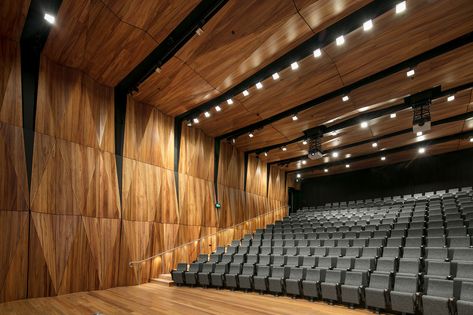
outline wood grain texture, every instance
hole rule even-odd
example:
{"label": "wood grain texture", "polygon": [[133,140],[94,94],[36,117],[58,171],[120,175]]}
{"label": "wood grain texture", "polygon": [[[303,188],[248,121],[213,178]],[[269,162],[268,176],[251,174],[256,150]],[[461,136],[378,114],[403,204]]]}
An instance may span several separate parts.
{"label": "wood grain texture", "polygon": [[234,146],[222,141],[220,145],[219,159],[218,170],[218,183],[236,189],[243,190],[244,184],[244,154]]}
{"label": "wood grain texture", "polygon": [[23,28],[24,23],[27,15],[30,3],[30,0],[5,0],[0,3],[0,38],[5,37],[19,42]]}
{"label": "wood grain texture", "polygon": [[[110,86],[114,86],[142,61],[181,21],[197,4],[197,0],[187,1],[133,1],[67,0],[62,3],[57,16],[56,27],[52,30],[44,49],[44,53],[55,61],[65,65],[83,70],[100,83]],[[69,23],[72,19],[76,23]]]}
{"label": "wood grain texture", "polygon": [[[269,182],[268,187],[268,200],[286,201],[287,197],[285,179],[285,171],[277,166],[273,165],[270,168]],[[273,210],[277,207],[272,207]]]}
{"label": "wood grain texture", "polygon": [[4,302],[25,298],[27,293],[27,280],[28,258],[28,229],[29,213],[25,211],[10,211],[0,210],[0,229],[2,232],[2,236],[0,239],[0,304]]}
{"label": "wood grain texture", "polygon": [[218,185],[218,200],[221,204],[221,208],[216,210],[218,214],[219,221],[218,226],[221,228],[226,227],[240,223],[245,220],[245,194],[243,190],[237,189],[222,185]]}
{"label": "wood grain texture", "polygon": [[213,180],[211,181],[184,174],[179,174],[179,198],[180,214],[179,223],[186,225],[198,226],[217,227],[217,215],[215,207],[215,201]]}
{"label": "wood grain texture", "polygon": [[206,135],[199,129],[192,127],[188,127],[183,125],[181,137],[179,167],[179,173],[196,177],[209,181],[214,181],[214,139]]}
{"label": "wood grain texture", "polygon": [[174,167],[174,123],[172,118],[161,113],[156,108],[136,101],[130,95],[127,100],[127,104],[125,128],[124,153],[125,157],[172,170]]}
{"label": "wood grain texture", "polygon": [[78,215],[94,217],[120,218],[120,204],[118,192],[118,181],[116,173],[115,156],[110,153],[62,140],[38,133],[35,133],[35,140],[30,198],[32,211],[44,213]]}
{"label": "wood grain texture", "polygon": [[[6,123],[20,127],[22,127],[22,107],[21,84],[21,76],[20,53],[19,43],[5,38],[0,38],[0,122]],[[6,5],[6,3],[11,3],[11,1],[7,1],[0,4],[0,6]]]}
{"label": "wood grain texture", "polygon": [[150,221],[164,223],[177,223],[179,218],[179,211],[178,207],[174,172],[170,170],[126,158],[123,158],[123,184],[122,188],[123,212],[123,218],[132,221]]}
{"label": "wood grain texture", "polygon": [[37,110],[36,117],[36,131],[45,134],[105,151],[114,152],[114,98],[113,89],[99,84],[82,72],[59,65],[43,56],[41,60],[38,88]]}
{"label": "wood grain texture", "polygon": [[248,162],[247,175],[247,179],[246,192],[256,194],[262,196],[267,196],[267,164],[258,158],[249,155]]}

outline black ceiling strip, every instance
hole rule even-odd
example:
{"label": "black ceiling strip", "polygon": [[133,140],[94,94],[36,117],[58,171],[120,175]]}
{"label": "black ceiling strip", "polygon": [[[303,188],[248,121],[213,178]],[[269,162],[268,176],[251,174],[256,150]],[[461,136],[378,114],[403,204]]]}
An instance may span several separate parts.
{"label": "black ceiling strip", "polygon": [[[375,111],[367,112],[328,127],[323,125],[303,131],[306,135],[278,144],[276,144],[248,151],[249,154],[254,153],[258,154],[282,147],[294,143],[302,141],[310,137],[309,134],[318,129],[322,128],[324,134],[325,134],[356,125],[363,121],[367,121],[406,109],[411,107],[411,105],[404,102],[403,103],[395,105]],[[430,89],[432,91],[433,99],[437,99],[445,96],[452,95],[460,91],[473,88],[473,82],[468,82],[468,83],[442,91],[437,87]]]}
{"label": "black ceiling strip", "polygon": [[342,96],[349,93],[351,91],[362,87],[414,66],[418,64],[426,61],[471,43],[473,39],[473,32],[470,32],[450,41],[425,52],[397,64],[346,86],[316,98],[290,109],[247,126],[227,133],[218,137],[221,138],[234,138],[246,133],[262,128],[267,125],[282,119],[293,115],[321,104],[333,98]]}
{"label": "black ceiling strip", "polygon": [[[401,135],[402,135],[414,132],[412,128],[402,130],[380,136],[373,139],[369,139],[353,143],[338,147],[336,149],[323,152],[329,154],[334,151],[340,151],[351,148],[370,143],[378,141],[387,139]],[[436,121],[432,121],[431,126],[438,126],[444,124],[458,121],[462,121],[468,119],[473,118],[473,111],[465,113],[450,117],[440,120]],[[299,156],[283,160],[271,162],[268,164],[286,164],[300,161],[302,159],[307,158],[307,154],[302,156]]]}
{"label": "black ceiling strip", "polygon": [[385,150],[365,155],[355,157],[339,161],[313,166],[303,168],[296,170],[289,171],[286,173],[305,172],[315,170],[319,170],[336,166],[340,165],[353,163],[373,158],[384,156],[418,148],[422,146],[430,146],[447,142],[449,141],[467,138],[473,136],[473,132],[472,130],[446,136],[430,140],[426,140],[411,144],[403,146]]}
{"label": "black ceiling strip", "polygon": [[313,54],[313,51],[318,48],[322,48],[335,41],[338,36],[347,34],[361,27],[364,22],[369,19],[374,19],[379,16],[394,8],[400,0],[376,0],[361,8],[332,25],[316,34],[298,46],[277,59],[246,79],[219,96],[176,117],[181,120],[189,120],[202,113],[209,110],[214,106],[222,103],[249,88],[253,86],[257,83],[266,79],[276,72],[278,72],[288,67],[291,63],[302,59]]}
{"label": "black ceiling strip", "polygon": [[157,67],[161,67],[184,45],[195,35],[197,30],[205,25],[229,0],[202,0],[191,12],[152,52],[123,79],[116,86],[128,93],[135,89],[150,76],[154,73]]}

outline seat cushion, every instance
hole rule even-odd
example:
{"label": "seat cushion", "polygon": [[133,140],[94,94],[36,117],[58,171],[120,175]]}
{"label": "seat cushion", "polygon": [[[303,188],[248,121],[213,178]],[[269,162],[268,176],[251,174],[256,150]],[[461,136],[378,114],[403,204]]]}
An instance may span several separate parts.
{"label": "seat cushion", "polygon": [[457,314],[460,315],[469,315],[473,314],[473,302],[471,302],[459,300],[456,305],[457,309]]}
{"label": "seat cushion", "polygon": [[371,288],[367,288],[366,287],[365,292],[366,305],[370,307],[377,308],[386,308],[387,302],[386,304],[386,300],[385,289]]}
{"label": "seat cushion", "polygon": [[393,310],[400,312],[410,313],[414,313],[415,309],[415,294],[396,291],[391,291],[390,295],[391,301],[391,305]]}
{"label": "seat cushion", "polygon": [[355,304],[357,305],[361,303],[360,287],[358,286],[346,285],[342,285],[341,288],[341,296],[342,302],[348,303],[351,304]]}
{"label": "seat cushion", "polygon": [[449,300],[448,298],[432,296],[424,295],[422,298],[423,312],[424,314],[435,315],[450,315],[449,306]]}

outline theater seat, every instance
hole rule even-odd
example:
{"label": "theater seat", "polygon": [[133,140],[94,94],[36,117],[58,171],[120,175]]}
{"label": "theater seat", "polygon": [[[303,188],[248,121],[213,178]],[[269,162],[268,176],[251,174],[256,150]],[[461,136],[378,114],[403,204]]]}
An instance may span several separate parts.
{"label": "theater seat", "polygon": [[462,282],[461,285],[461,290],[460,297],[456,304],[457,314],[460,315],[469,315],[473,314],[473,282]]}
{"label": "theater seat", "polygon": [[302,281],[305,280],[306,274],[306,269],[302,268],[290,268],[290,270],[289,277],[285,280],[286,292],[288,294],[296,296],[302,294]]}
{"label": "theater seat", "polygon": [[238,284],[239,288],[246,290],[251,290],[253,287],[253,276],[255,272],[255,265],[251,264],[246,264],[244,265],[243,266],[242,272],[238,277]]}
{"label": "theater seat", "polygon": [[187,270],[187,264],[185,263],[178,263],[176,269],[171,271],[171,277],[175,284],[180,285],[185,284],[185,279],[184,274]]}
{"label": "theater seat", "polygon": [[393,291],[390,292],[391,307],[394,311],[411,314],[414,314],[416,310],[418,302],[418,297],[420,293],[418,290],[418,279],[413,277],[399,276],[395,276],[394,282],[394,286]]}
{"label": "theater seat", "polygon": [[284,292],[285,288],[285,280],[289,275],[290,268],[286,267],[271,267],[271,275],[268,279],[268,290],[273,293],[279,294]]}
{"label": "theater seat", "polygon": [[422,296],[423,313],[427,315],[450,315],[455,314],[454,284],[452,280],[428,279],[426,284],[426,288],[425,295]]}
{"label": "theater seat", "polygon": [[370,278],[369,286],[365,290],[366,306],[371,307],[378,309],[386,309],[390,303],[390,294],[392,287],[392,277],[387,274],[372,274]]}
{"label": "theater seat", "polygon": [[320,296],[320,285],[322,281],[325,281],[325,277],[326,271],[323,269],[309,269],[307,271],[305,280],[302,281],[302,288],[304,296],[311,298],[319,298]]}
{"label": "theater seat", "polygon": [[238,263],[231,263],[229,266],[229,270],[227,274],[224,275],[225,283],[226,288],[234,289],[238,288],[238,275],[240,275],[242,270],[242,264]]}
{"label": "theater seat", "polygon": [[325,281],[321,283],[321,292],[322,298],[331,301],[339,301],[340,297],[340,286],[344,283],[346,271],[338,270],[327,270],[325,277]]}
{"label": "theater seat", "polygon": [[354,305],[358,305],[362,303],[364,299],[365,292],[364,290],[368,283],[367,273],[361,272],[346,272],[344,284],[341,285],[341,296],[342,302]]}
{"label": "theater seat", "polygon": [[225,263],[220,263],[215,266],[215,268],[214,272],[210,274],[210,282],[212,286],[217,287],[223,287],[224,283],[225,275],[228,271],[229,264]]}
{"label": "theater seat", "polygon": [[268,279],[271,275],[271,267],[264,265],[257,265],[256,275],[254,276],[253,277],[254,290],[262,292],[266,291],[268,288]]}

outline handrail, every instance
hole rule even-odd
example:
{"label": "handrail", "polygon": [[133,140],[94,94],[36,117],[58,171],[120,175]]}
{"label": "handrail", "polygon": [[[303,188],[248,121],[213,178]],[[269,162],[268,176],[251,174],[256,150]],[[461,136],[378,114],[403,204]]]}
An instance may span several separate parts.
{"label": "handrail", "polygon": [[[193,243],[199,242],[205,239],[207,239],[214,236],[227,230],[233,229],[248,222],[250,220],[246,220],[248,221],[241,222],[237,224],[218,231],[195,240],[185,243],[173,248],[143,259],[135,261],[130,261],[129,263],[129,267],[133,269],[134,265],[138,265],[145,262],[156,258],[165,254],[186,246]],[[275,209],[271,211],[261,214],[250,219],[251,220],[273,213],[284,208],[287,210],[288,206],[282,206],[280,207]]]}

